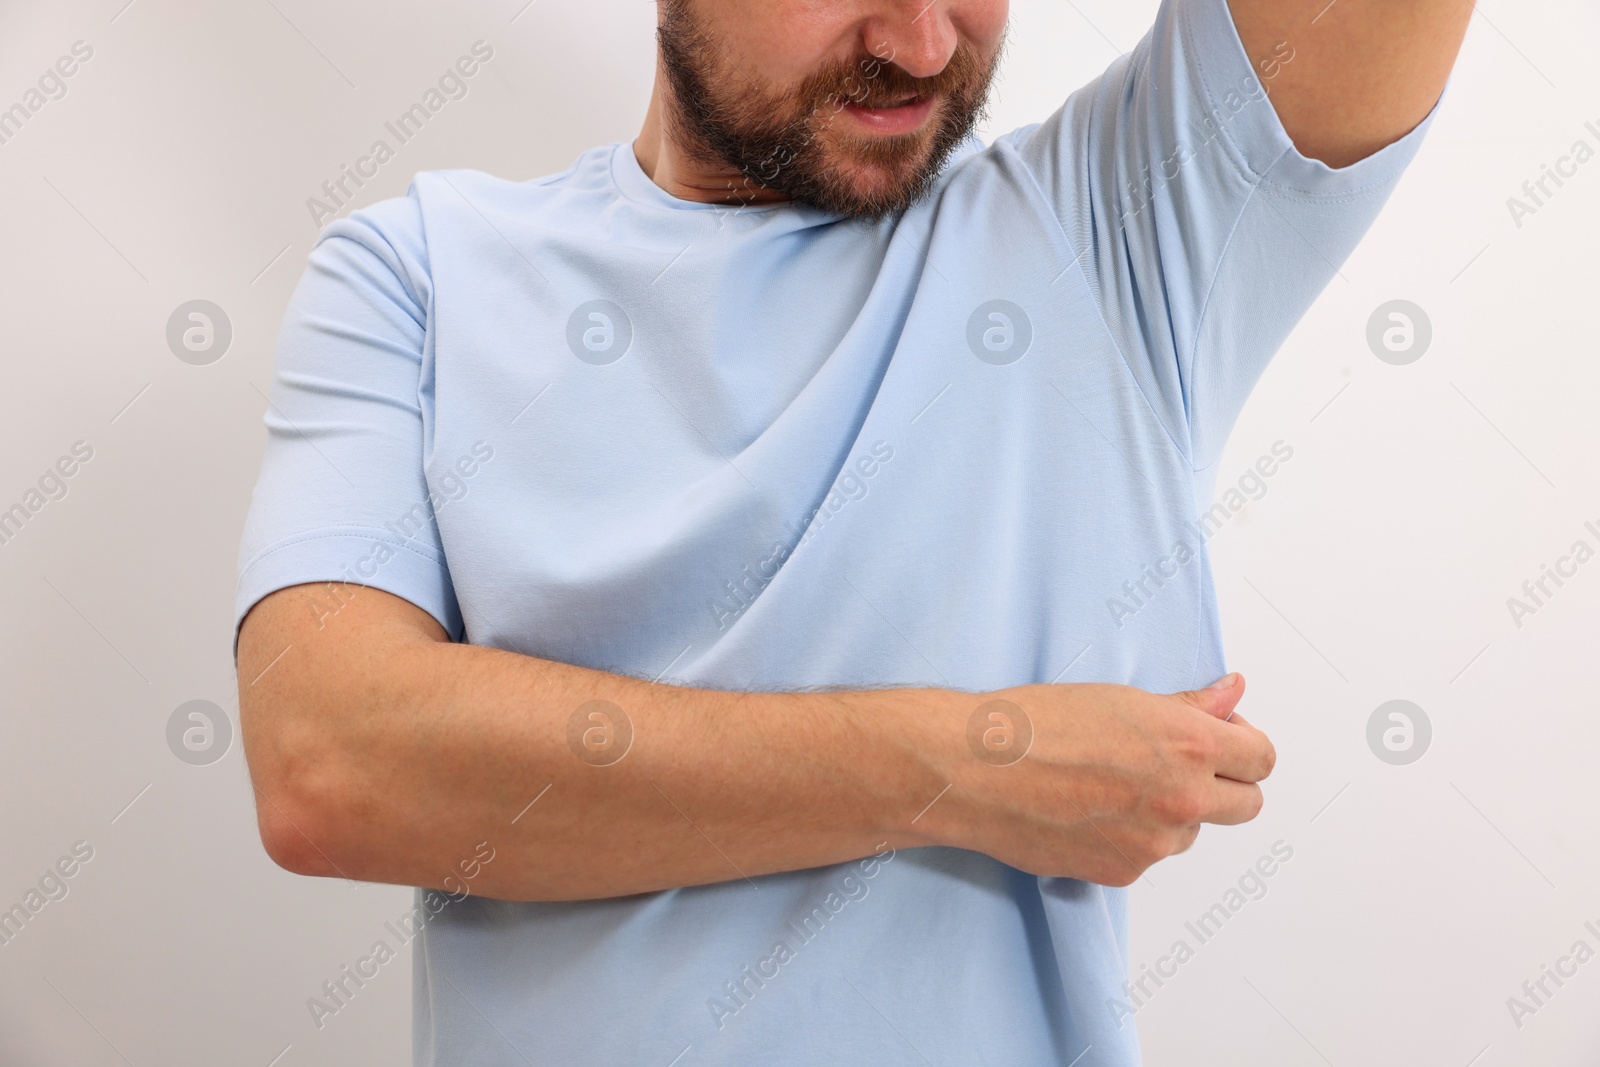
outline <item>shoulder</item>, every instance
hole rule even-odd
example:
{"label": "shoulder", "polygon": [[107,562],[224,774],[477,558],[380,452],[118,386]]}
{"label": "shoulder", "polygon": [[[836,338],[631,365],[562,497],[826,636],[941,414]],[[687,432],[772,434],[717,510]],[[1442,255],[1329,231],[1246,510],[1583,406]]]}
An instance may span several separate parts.
{"label": "shoulder", "polygon": [[580,201],[611,195],[611,159],[615,145],[605,144],[585,151],[565,170],[527,179],[507,178],[469,167],[415,172],[404,195],[378,200],[326,225],[316,241],[319,246],[337,238],[354,241],[376,254],[409,281],[429,277],[440,259],[453,251],[482,252],[485,244],[503,246],[524,226],[555,227],[582,215]]}
{"label": "shoulder", "polygon": [[437,261],[454,249],[480,252],[485,241],[503,245],[509,232],[529,222],[558,216],[562,200],[600,186],[609,176],[611,144],[587,150],[566,170],[530,179],[510,179],[467,167],[414,172],[405,193],[373,202],[327,223],[318,234],[310,255],[313,265],[358,272],[374,281],[386,268],[420,306],[426,306]]}
{"label": "shoulder", "polygon": [[501,177],[481,170],[465,168],[416,172],[405,197],[418,225],[438,227],[461,216],[476,218],[480,228],[501,218],[512,220],[549,215],[560,210],[572,198],[598,193],[609,195],[614,191],[610,176],[615,144],[606,144],[587,149],[565,170],[525,179]]}

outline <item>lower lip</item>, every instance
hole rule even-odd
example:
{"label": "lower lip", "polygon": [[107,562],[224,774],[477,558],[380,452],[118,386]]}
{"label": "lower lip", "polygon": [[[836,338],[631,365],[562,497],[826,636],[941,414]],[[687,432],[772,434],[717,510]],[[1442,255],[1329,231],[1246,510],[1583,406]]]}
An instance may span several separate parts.
{"label": "lower lip", "polygon": [[852,102],[846,102],[843,109],[860,123],[879,134],[898,134],[913,131],[923,124],[933,107],[934,96],[920,98],[903,106],[880,108],[861,107]]}

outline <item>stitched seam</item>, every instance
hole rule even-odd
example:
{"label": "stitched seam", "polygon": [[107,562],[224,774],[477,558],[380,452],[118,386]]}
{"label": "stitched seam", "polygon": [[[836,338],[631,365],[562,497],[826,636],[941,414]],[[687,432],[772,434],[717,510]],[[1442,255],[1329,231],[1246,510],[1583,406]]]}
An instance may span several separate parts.
{"label": "stitched seam", "polygon": [[[1241,203],[1224,241],[1213,263],[1187,352],[1188,381],[1184,399],[1186,426],[1190,439],[1190,448],[1187,455],[1192,475],[1203,468],[1195,467],[1194,414],[1191,401],[1197,391],[1195,381],[1197,348],[1222,271],[1222,267],[1237,235],[1244,216],[1266,176],[1287,154],[1290,149],[1285,149],[1264,172],[1257,174],[1249,164],[1248,158],[1239,147],[1230,128],[1224,125],[1221,129],[1231,152],[1226,152],[1239,174],[1250,182],[1250,190]],[[1199,77],[1199,87],[1207,107],[1214,110],[1214,102],[1202,54],[1196,46],[1188,7],[1180,8],[1180,25],[1185,38],[1184,44],[1193,57]],[[1179,353],[1180,379],[1184,360],[1184,353]],[[1261,103],[1272,108],[1270,99],[1263,97]]]}
{"label": "stitched seam", "polygon": [[[1045,207],[1047,216],[1054,221],[1068,249],[1076,253],[1072,261],[1084,281],[1084,285],[1104,329],[1106,337],[1117,352],[1132,383],[1154,419],[1187,466],[1192,464],[1192,454],[1185,450],[1173,433],[1160,411],[1152,401],[1133,366],[1133,362],[1118,340],[1110,324],[1102,298],[1095,285],[1090,282],[1085,263],[1085,253],[1078,250],[1055,206],[1028,165],[1018,154],[1014,142],[1005,144],[1017,168],[1023,173]],[[1135,64],[1130,59],[1129,70],[1119,91],[1125,86]],[[1055,126],[1056,133],[1068,132],[1062,123]]]}
{"label": "stitched seam", "polygon": [[[444,560],[436,556],[429,550],[424,550],[403,542],[396,541],[387,531],[380,528],[357,526],[338,527],[338,532],[306,533],[286,535],[258,552],[240,572],[240,580],[269,556],[279,551],[304,542],[334,538],[367,542],[377,541],[395,549],[411,552],[436,565],[447,566]],[[369,536],[365,531],[384,534],[379,537]]]}
{"label": "stitched seam", "polygon": [[[1277,194],[1281,194],[1281,199],[1312,204],[1333,204],[1350,203],[1380,192],[1394,180],[1395,173],[1392,169],[1381,178],[1367,185],[1334,193],[1319,193],[1314,190],[1307,190],[1272,180],[1270,176],[1263,175],[1258,183]],[[1276,169],[1287,155],[1287,151],[1269,170]]]}
{"label": "stitched seam", "polygon": [[[400,285],[411,307],[404,309],[418,326],[426,326],[426,309],[408,275],[404,256],[372,216],[358,211],[340,221],[359,226],[382,242],[389,255],[381,254],[368,243],[354,235],[332,232],[330,228],[324,230],[313,249],[330,240],[348,241],[367,254],[392,275]],[[421,205],[418,201],[414,207],[418,217],[418,231],[422,238],[425,256],[427,247],[425,223],[421,216]],[[422,312],[422,319],[410,313],[414,310]],[[409,191],[402,199],[415,200]],[[359,220],[357,214],[363,215]]]}
{"label": "stitched seam", "polygon": [[[1284,159],[1297,152],[1292,143],[1260,173],[1255,172],[1230,127],[1220,127],[1223,137],[1232,151],[1228,153],[1234,166],[1257,186],[1264,184],[1276,190],[1311,198],[1302,202],[1345,203],[1379,190],[1396,177],[1391,168],[1366,184],[1352,189],[1343,189],[1334,194],[1320,195],[1314,190],[1307,190],[1270,179],[1270,174],[1280,166]],[[1179,18],[1186,45],[1200,74],[1200,88],[1208,107],[1215,109],[1215,100],[1212,95],[1210,81],[1202,52],[1195,47],[1190,10],[1185,7],[1180,10]],[[1273,120],[1282,126],[1270,97],[1264,95],[1260,102],[1273,109]]]}
{"label": "stitched seam", "polygon": [[[1205,599],[1203,586],[1196,597],[1194,627],[1196,647],[1195,655],[1188,676],[1194,680],[1193,684],[1198,684],[1199,680],[1196,676],[1204,645],[1201,634],[1201,622],[1205,607]],[[1209,556],[1206,562],[1209,567]]]}
{"label": "stitched seam", "polygon": [[1196,458],[1194,447],[1194,424],[1190,401],[1195,394],[1197,384],[1193,379],[1197,369],[1197,347],[1205,325],[1226,257],[1236,237],[1244,215],[1257,193],[1259,181],[1243,200],[1228,233],[1216,258],[1189,344],[1188,363],[1190,371],[1184,406],[1191,447],[1188,457],[1193,475],[1204,468],[1192,466]]}
{"label": "stitched seam", "polygon": [[[1202,52],[1196,48],[1189,7],[1183,4],[1179,9],[1179,26],[1184,38],[1183,43],[1188,52],[1192,56],[1199,79],[1200,91],[1208,107],[1214,109],[1215,102],[1211,92],[1210,81]],[[1257,174],[1250,165],[1248,157],[1233,135],[1228,125],[1222,125],[1219,130],[1226,145],[1231,151],[1227,152],[1233,165],[1247,178],[1257,181],[1265,174]],[[1224,16],[1230,20],[1230,30],[1232,16],[1224,0],[1215,0],[1224,5]],[[1261,102],[1269,107],[1273,106],[1267,96],[1263,95]]]}

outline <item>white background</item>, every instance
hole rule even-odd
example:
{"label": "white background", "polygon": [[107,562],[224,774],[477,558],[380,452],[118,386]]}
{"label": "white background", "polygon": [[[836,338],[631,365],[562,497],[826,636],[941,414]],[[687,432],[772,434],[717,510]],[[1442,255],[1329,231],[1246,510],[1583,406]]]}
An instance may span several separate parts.
{"label": "white background", "polygon": [[[363,190],[358,204],[402,194],[415,170],[469,166],[519,180],[564,170],[583,149],[636,135],[652,80],[654,6],[641,0],[458,0],[448,5],[294,1],[99,0],[73,4],[7,3],[0,17],[0,107],[7,107],[80,38],[95,54],[0,152],[0,307],[7,388],[0,395],[0,509],[11,507],[79,439],[94,456],[0,553],[1,909],[15,903],[78,840],[95,855],[0,954],[0,1060],[9,1065],[409,1063],[410,958],[393,961],[319,1031],[305,1002],[411,905],[409,889],[292,877],[270,864],[255,836],[252,797],[238,743],[209,767],[183,764],[166,747],[166,720],[182,702],[207,698],[237,716],[229,630],[239,533],[258,466],[275,331],[317,231],[304,202],[370,146],[478,38],[496,56]],[[1191,853],[1157,866],[1134,890],[1134,966],[1155,962],[1278,839],[1294,857],[1139,1010],[1149,1064],[1578,1066],[1600,1062],[1600,961],[1589,963],[1519,1028],[1505,1001],[1600,922],[1597,560],[1517,628],[1505,601],[1600,520],[1595,234],[1600,208],[1600,159],[1518,228],[1505,201],[1581,137],[1600,148],[1600,75],[1592,61],[1600,14],[1575,0],[1480,6],[1441,116],[1384,215],[1277,357],[1238,425],[1217,477],[1220,492],[1281,439],[1295,455],[1213,541],[1230,663],[1250,680],[1242,712],[1274,737],[1280,758],[1263,816],[1245,828],[1209,828]],[[1019,0],[987,138],[1044,117],[1148,29],[1155,2]],[[168,315],[195,297],[222,305],[235,329],[231,350],[210,367],[180,363],[164,341]],[[1408,367],[1379,362],[1364,340],[1369,315],[1396,297],[1422,305],[1435,327],[1432,349]],[[1366,746],[1368,715],[1395,697],[1417,702],[1434,725],[1430,751],[1410,766],[1385,765]]]}

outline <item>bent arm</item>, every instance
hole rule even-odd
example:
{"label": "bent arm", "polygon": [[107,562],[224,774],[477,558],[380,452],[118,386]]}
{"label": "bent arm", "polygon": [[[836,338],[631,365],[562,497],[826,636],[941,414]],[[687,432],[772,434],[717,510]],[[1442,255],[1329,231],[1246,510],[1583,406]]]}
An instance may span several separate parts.
{"label": "bent arm", "polygon": [[1417,126],[1437,103],[1459,51],[1474,5],[1472,0],[1274,0],[1228,0],[1239,36],[1274,104],[1285,129],[1302,154],[1337,168],[1359,161],[1400,138]]}
{"label": "bent arm", "polygon": [[[593,899],[709,883],[843,862],[927,841],[907,829],[938,788],[904,727],[920,719],[964,714],[968,695],[927,689],[748,694],[671,686],[490,648],[452,643],[431,615],[407,601],[372,588],[334,584],[339,600],[331,601],[327,585],[294,585],[264,598],[245,619],[239,646],[241,730],[256,795],[260,834],[273,861],[296,873],[416,886],[521,901]],[[584,759],[569,744],[569,718],[580,705],[602,699],[626,710],[632,744],[615,763],[622,722],[582,719],[591,744]]]}

